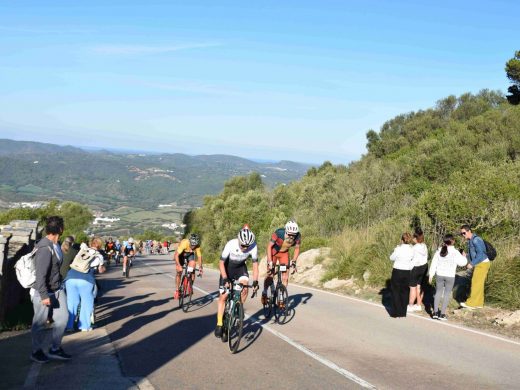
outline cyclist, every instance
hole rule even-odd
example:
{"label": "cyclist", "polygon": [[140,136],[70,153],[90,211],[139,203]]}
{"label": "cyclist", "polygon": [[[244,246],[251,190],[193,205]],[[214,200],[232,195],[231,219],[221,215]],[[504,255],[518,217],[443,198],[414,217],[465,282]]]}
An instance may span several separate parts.
{"label": "cyclist", "polygon": [[109,238],[105,245],[105,252],[107,256],[108,262],[109,263],[115,253],[115,244],[113,241],[112,237],[109,237]]}
{"label": "cyclist", "polygon": [[[180,243],[174,255],[174,260],[176,264],[176,290],[174,294],[174,299],[178,299],[180,295],[179,288],[182,271],[185,262],[188,261],[188,266],[195,268],[195,254],[197,258],[199,267],[199,275],[202,275],[202,257],[200,247],[201,240],[199,234],[192,233],[188,239],[183,239]],[[194,282],[195,278],[195,274],[193,272],[192,281]]]}
{"label": "cyclist", "polygon": [[131,265],[130,264],[132,263],[128,264],[128,257],[134,255],[136,251],[133,238],[131,236],[126,243],[125,245],[125,242],[122,248],[123,260],[123,276],[126,276],[126,267]]}
{"label": "cyclist", "polygon": [[[219,264],[220,273],[219,290],[220,294],[218,304],[217,321],[217,325],[214,333],[216,337],[221,338],[223,334],[223,318],[225,307],[225,302],[227,297],[226,288],[230,286],[231,280],[237,280],[246,286],[249,281],[249,275],[247,270],[246,261],[248,257],[252,257],[253,267],[253,287],[255,291],[258,289],[258,260],[257,247],[254,233],[250,230],[248,225],[245,225],[238,233],[238,237],[227,242],[221,256]],[[242,302],[246,301],[248,293],[248,287],[242,289],[241,298]]]}
{"label": "cyclist", "polygon": [[115,253],[115,260],[117,264],[119,264],[119,260],[122,248],[122,246],[119,240],[116,240],[114,247]]}
{"label": "cyclist", "polygon": [[[296,267],[296,262],[298,258],[300,250],[301,238],[298,225],[294,220],[291,220],[286,223],[284,228],[279,228],[272,234],[271,239],[267,247],[267,274],[264,283],[264,287],[261,298],[262,304],[266,304],[267,300],[267,288],[273,285],[274,267],[277,263],[283,265],[289,265],[289,249],[294,246],[294,252],[293,259],[290,263],[291,267]],[[288,285],[289,273],[286,271],[282,273],[282,283],[287,287]]]}

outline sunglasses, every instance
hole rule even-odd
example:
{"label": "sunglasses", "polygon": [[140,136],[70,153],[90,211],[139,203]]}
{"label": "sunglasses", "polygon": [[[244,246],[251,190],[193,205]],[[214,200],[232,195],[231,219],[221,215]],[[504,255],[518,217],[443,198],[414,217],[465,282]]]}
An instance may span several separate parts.
{"label": "sunglasses", "polygon": [[241,245],[239,246],[243,249],[247,249],[248,247],[248,245]]}

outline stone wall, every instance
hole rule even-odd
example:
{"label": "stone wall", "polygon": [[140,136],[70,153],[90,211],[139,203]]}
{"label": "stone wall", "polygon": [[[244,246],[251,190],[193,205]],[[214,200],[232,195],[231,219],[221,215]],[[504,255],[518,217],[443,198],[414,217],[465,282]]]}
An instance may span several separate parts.
{"label": "stone wall", "polygon": [[35,242],[41,238],[41,229],[36,221],[15,220],[8,225],[0,225],[0,322],[3,322],[6,317],[7,313],[21,303],[28,293],[28,289],[24,289],[18,282],[14,269],[14,265],[19,258],[33,249]]}

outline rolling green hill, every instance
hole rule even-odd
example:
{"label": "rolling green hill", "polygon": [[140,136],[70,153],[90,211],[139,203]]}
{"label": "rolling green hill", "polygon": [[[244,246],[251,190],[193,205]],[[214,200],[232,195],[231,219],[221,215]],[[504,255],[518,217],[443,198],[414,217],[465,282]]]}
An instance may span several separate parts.
{"label": "rolling green hill", "polygon": [[156,208],[159,203],[176,203],[180,205],[199,206],[204,195],[217,193],[222,190],[226,180],[234,176],[256,172],[260,174],[268,185],[275,186],[280,183],[288,183],[303,176],[309,167],[308,165],[283,161],[271,164],[254,162],[243,158],[223,155],[193,156],[182,154],[169,154],[119,153],[104,151],[85,151],[76,147],[0,139],[0,200],[13,202],[56,199],[77,201],[102,210],[112,209],[117,206],[126,205],[147,209]]}

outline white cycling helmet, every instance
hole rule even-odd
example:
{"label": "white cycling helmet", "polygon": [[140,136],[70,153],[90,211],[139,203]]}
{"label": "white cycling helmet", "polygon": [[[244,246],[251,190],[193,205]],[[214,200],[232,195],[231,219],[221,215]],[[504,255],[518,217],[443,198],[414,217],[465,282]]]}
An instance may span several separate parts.
{"label": "white cycling helmet", "polygon": [[133,244],[134,243],[134,239],[130,237],[128,240],[129,245],[130,244]]}
{"label": "white cycling helmet", "polygon": [[255,237],[254,233],[251,231],[247,225],[246,225],[239,231],[238,236],[238,240],[240,245],[249,247],[250,246],[254,243],[256,238]]}
{"label": "white cycling helmet", "polygon": [[299,229],[298,224],[293,220],[291,220],[286,223],[285,228],[286,233],[291,234],[295,234],[299,233]]}

